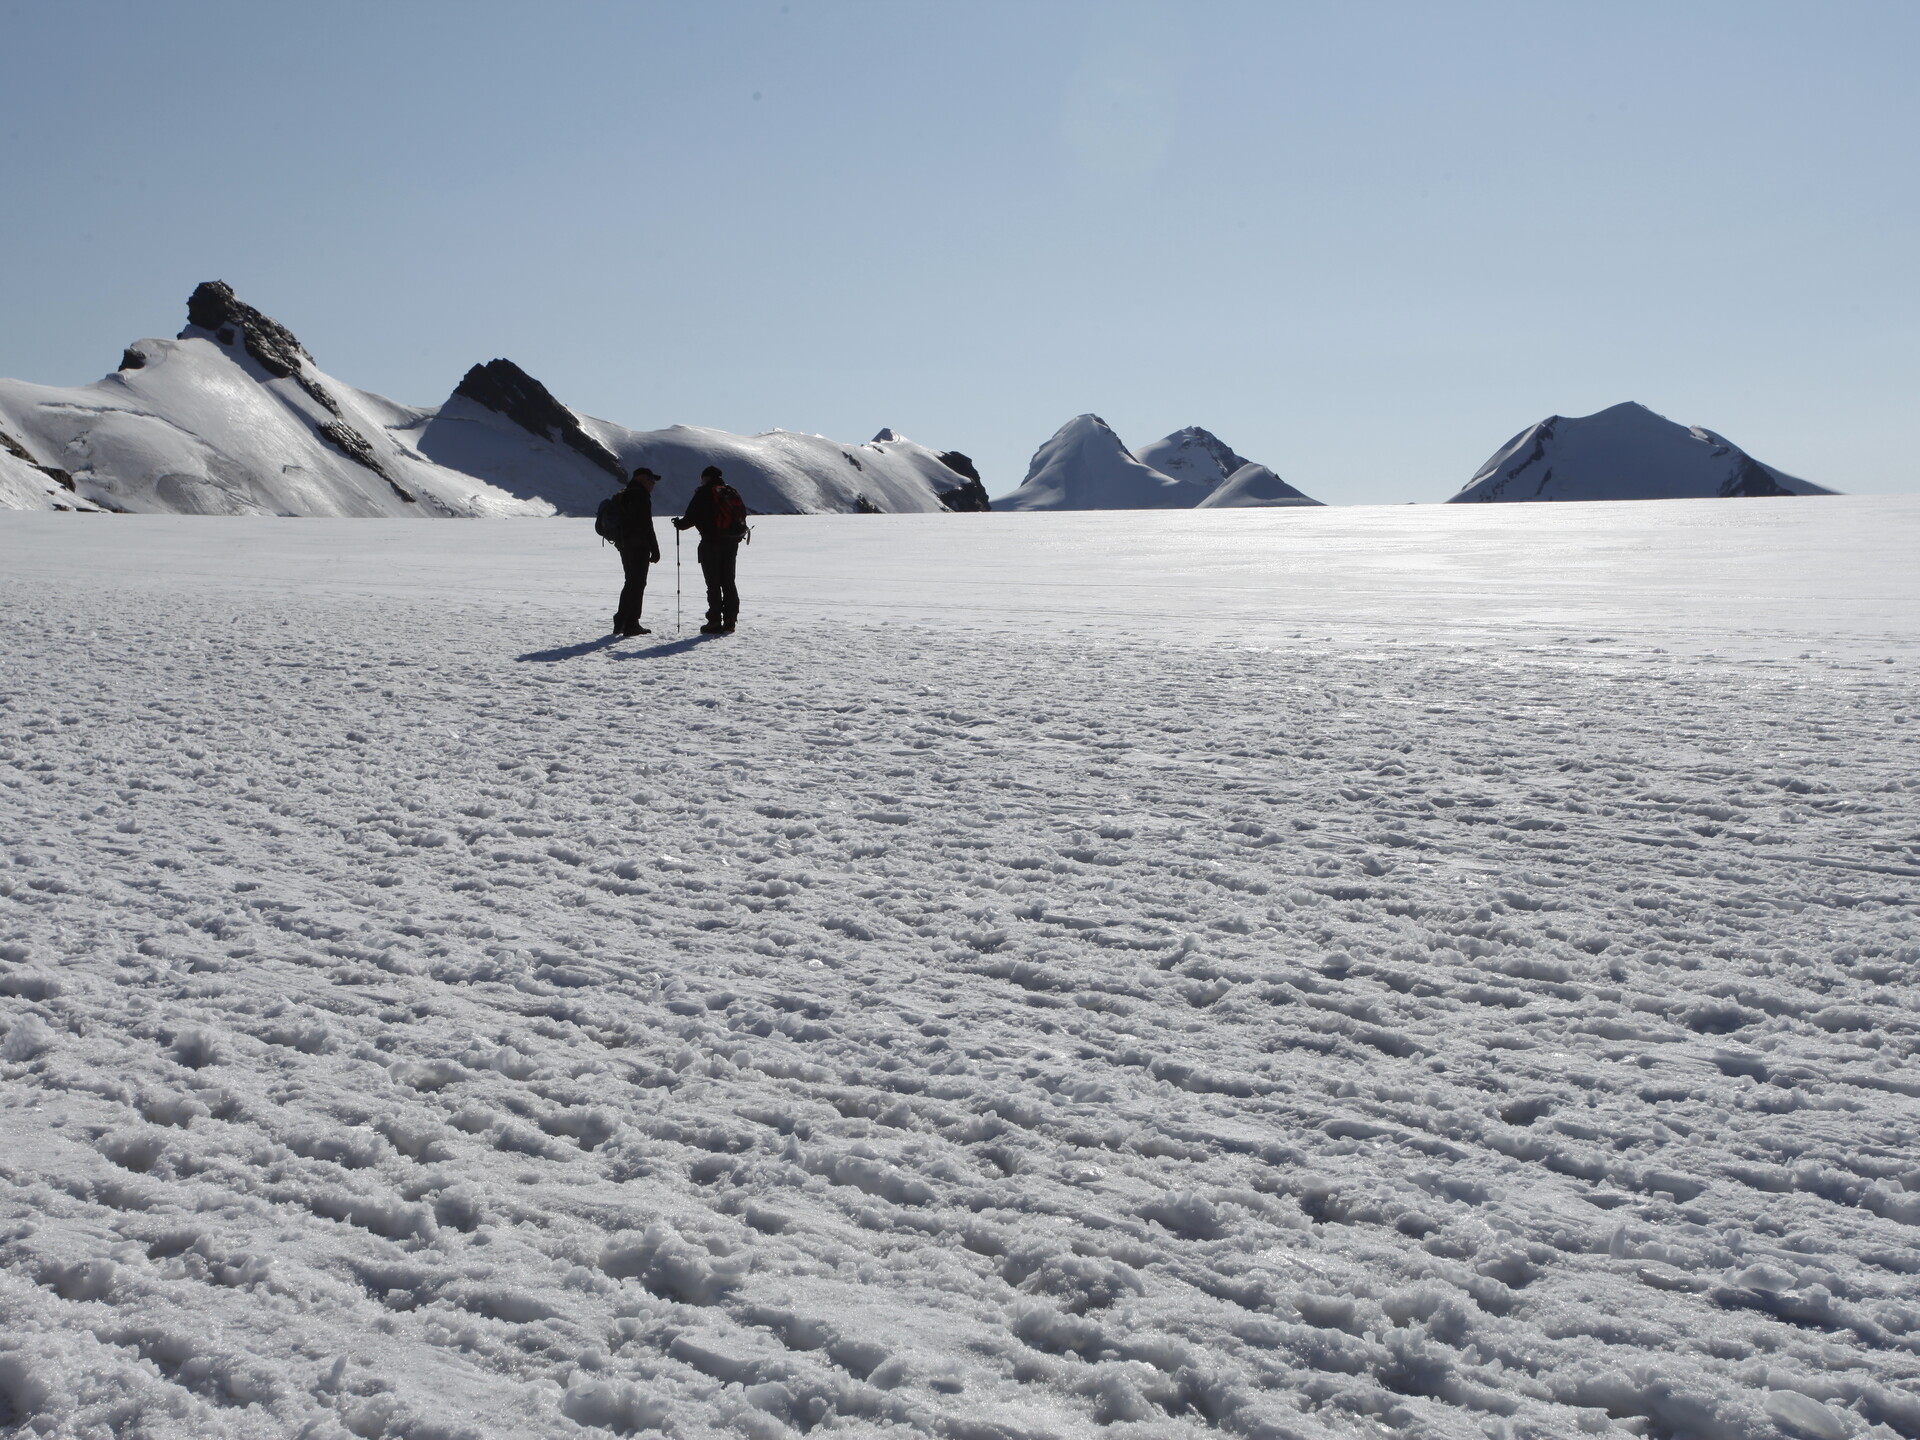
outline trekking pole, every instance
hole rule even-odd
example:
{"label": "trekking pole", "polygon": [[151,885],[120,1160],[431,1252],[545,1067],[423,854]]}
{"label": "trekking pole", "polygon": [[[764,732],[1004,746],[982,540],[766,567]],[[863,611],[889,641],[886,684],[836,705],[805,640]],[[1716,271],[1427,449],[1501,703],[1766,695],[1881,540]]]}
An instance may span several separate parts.
{"label": "trekking pole", "polygon": [[677,527],[675,533],[676,565],[676,618],[675,639],[680,638],[682,631],[681,612],[681,533]]}

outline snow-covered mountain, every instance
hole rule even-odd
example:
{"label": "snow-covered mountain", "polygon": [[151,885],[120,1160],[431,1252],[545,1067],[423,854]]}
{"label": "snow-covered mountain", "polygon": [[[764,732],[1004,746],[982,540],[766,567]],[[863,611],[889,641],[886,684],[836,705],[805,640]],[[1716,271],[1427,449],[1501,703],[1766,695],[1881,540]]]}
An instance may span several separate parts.
{"label": "snow-covered mountain", "polygon": [[[145,339],[127,347],[117,371],[89,385],[63,388],[0,380],[0,426],[6,450],[24,455],[47,476],[65,472],[75,497],[109,510],[219,515],[424,516],[552,514],[553,506],[514,497],[463,473],[435,464],[390,434],[390,428],[422,413],[341,383],[317,368],[311,356],[287,329],[240,301],[223,282],[199,285],[189,302],[187,326],[175,340]],[[16,482],[0,499],[14,508],[47,508],[64,497],[49,492],[42,503]]]}
{"label": "snow-covered mountain", "polygon": [[1825,495],[1837,493],[1763,464],[1712,430],[1679,425],[1635,402],[1625,402],[1585,417],[1553,416],[1526,429],[1497,451],[1449,503]]}
{"label": "snow-covered mountain", "polygon": [[1163,474],[1179,480],[1197,483],[1212,489],[1249,462],[1206,429],[1196,426],[1188,426],[1133,451],[1140,461]]}
{"label": "snow-covered mountain", "polygon": [[993,502],[1001,510],[1147,509],[1319,504],[1281,482],[1268,468],[1250,463],[1208,431],[1189,426],[1133,452],[1098,415],[1083,414],[1068,422],[1034,454],[1025,480],[1014,493]]}
{"label": "snow-covered mountain", "polygon": [[1087,412],[1070,420],[1036,451],[1020,488],[994,502],[998,510],[1192,508],[1209,488],[1195,481],[1180,481],[1140,462],[1101,417]]}
{"label": "snow-covered mountain", "polygon": [[903,513],[986,508],[984,491],[966,455],[933,450],[885,428],[864,445],[845,444],[819,435],[779,429],[750,437],[710,428],[679,425],[655,431],[637,431],[587,418],[586,427],[632,468],[645,464],[663,477],[655,496],[656,514],[684,508],[705,465],[717,465],[755,513]]}
{"label": "snow-covered mountain", "polygon": [[1268,467],[1248,462],[1238,468],[1218,485],[1196,508],[1265,508],[1319,506],[1323,503],[1309,497],[1286,483]]}
{"label": "snow-covered mountain", "polygon": [[646,464],[663,475],[656,511],[683,506],[705,465],[719,464],[753,510],[763,513],[888,512],[986,508],[985,490],[966,455],[929,449],[886,430],[862,446],[781,430],[751,437],[683,426],[641,432],[577,413],[508,359],[473,366],[441,407],[412,407],[354,388],[326,375],[288,329],[243,302],[222,281],[199,285],[188,303],[188,325],[175,340],[146,339],[127,348],[118,371],[88,386],[51,387],[0,379],[0,508],[312,516],[478,516],[590,514],[633,467]]}

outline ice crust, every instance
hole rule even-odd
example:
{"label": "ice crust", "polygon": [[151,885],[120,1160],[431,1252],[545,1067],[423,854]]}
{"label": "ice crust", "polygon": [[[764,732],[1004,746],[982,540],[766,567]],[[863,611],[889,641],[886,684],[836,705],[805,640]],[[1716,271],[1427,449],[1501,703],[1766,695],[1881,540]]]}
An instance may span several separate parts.
{"label": "ice crust", "polygon": [[[1920,1435],[1919,723],[1911,579],[1874,566],[1869,531],[1898,549],[1902,509],[1839,499],[1814,524],[1716,532],[1798,538],[1833,610],[1806,603],[1785,540],[1722,600],[1683,532],[1718,505],[1612,507],[1588,526],[1559,507],[1249,516],[1347,619],[1302,630],[1285,574],[1232,571],[1267,610],[1227,633],[1126,615],[1167,516],[763,519],[743,632],[725,641],[597,640],[587,599],[611,587],[586,525],[452,527],[0,516],[0,1431],[52,1435],[399,1437],[865,1434],[1354,1437]],[[1107,608],[1087,631],[956,624],[993,593],[955,545],[1029,559],[1028,543]],[[854,588],[878,554],[917,576],[931,624],[885,625],[886,603],[802,626],[766,600]],[[1458,626],[1433,606],[1416,536],[1504,595]],[[1689,613],[1541,588],[1619,552],[1647,597],[1696,596]],[[1196,514],[1189,585],[1212,573],[1226,522]],[[1863,515],[1854,569],[1822,563],[1821,535]],[[1360,556],[1319,571],[1335,534]]]}

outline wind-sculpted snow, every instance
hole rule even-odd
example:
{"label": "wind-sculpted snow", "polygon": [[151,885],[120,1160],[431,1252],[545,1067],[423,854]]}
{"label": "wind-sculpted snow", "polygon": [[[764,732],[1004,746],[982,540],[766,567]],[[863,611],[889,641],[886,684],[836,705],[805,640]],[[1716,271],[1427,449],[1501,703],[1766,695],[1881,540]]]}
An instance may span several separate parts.
{"label": "wind-sculpted snow", "polygon": [[1682,655],[1618,632],[1329,644],[1318,630],[1256,646],[1089,642],[898,627],[755,627],[727,640],[588,641],[532,587],[498,604],[114,582],[0,579],[0,1425],[46,1435],[250,1436],[917,1435],[1920,1436],[1920,1006],[1920,709],[1911,662]]}

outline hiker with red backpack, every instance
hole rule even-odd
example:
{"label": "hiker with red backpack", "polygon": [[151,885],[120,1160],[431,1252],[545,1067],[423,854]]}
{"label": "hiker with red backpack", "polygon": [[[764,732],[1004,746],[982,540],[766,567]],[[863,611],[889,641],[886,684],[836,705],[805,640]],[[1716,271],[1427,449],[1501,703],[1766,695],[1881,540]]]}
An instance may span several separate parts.
{"label": "hiker with red backpack", "polygon": [[651,493],[661,478],[646,466],[635,469],[627,485],[599,505],[595,523],[596,533],[616,547],[622,561],[624,583],[613,620],[613,632],[620,636],[638,636],[653,633],[640,623],[649,566],[661,560],[661,550],[654,526]]}
{"label": "hiker with red backpack", "polygon": [[700,536],[697,554],[707,589],[707,623],[700,628],[703,634],[733,634],[740,606],[735,576],[739,545],[750,538],[746,507],[739,493],[724,482],[720,468],[710,465],[702,471],[701,482],[682,517],[672,520],[677,530],[696,529]]}

